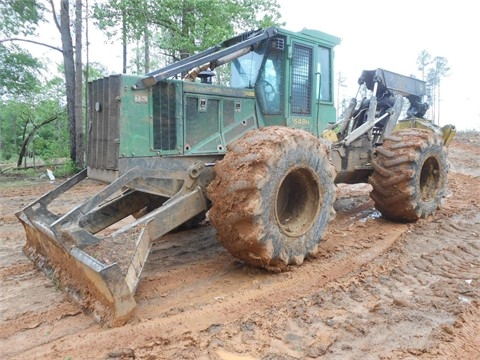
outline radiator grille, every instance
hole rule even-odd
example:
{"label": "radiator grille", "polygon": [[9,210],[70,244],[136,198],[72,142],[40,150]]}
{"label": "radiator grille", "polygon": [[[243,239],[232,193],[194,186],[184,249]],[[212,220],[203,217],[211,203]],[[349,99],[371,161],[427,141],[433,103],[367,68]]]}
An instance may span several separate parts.
{"label": "radiator grille", "polygon": [[176,111],[176,88],[174,84],[163,82],[161,82],[153,87],[152,99],[153,103],[153,141],[155,149],[164,150],[174,150],[177,146]]}

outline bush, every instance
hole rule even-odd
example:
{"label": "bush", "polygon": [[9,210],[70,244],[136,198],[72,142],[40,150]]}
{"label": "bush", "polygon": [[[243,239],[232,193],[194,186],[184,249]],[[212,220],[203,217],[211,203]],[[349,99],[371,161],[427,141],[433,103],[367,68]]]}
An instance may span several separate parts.
{"label": "bush", "polygon": [[79,172],[80,170],[72,160],[68,160],[68,161],[56,168],[54,174],[57,177],[69,177]]}

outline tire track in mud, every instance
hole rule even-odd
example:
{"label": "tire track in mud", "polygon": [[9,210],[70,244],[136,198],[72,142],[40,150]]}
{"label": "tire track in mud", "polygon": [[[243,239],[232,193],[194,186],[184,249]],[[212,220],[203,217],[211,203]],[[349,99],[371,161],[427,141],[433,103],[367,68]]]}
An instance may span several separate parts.
{"label": "tire track in mud", "polygon": [[[276,292],[277,288],[284,288],[287,293],[293,288],[301,289],[307,277],[305,289],[310,288],[316,276],[321,278],[317,281],[320,285],[353,269],[366,261],[367,256],[377,256],[376,247],[387,247],[392,244],[381,238],[395,237],[405,230],[403,225],[395,224],[379,219],[367,226],[365,216],[372,212],[371,206],[362,202],[353,209],[344,212],[330,225],[332,229],[321,243],[320,250],[315,259],[310,259],[299,268],[291,266],[289,272],[275,274],[264,270],[246,266],[229,255],[215,240],[215,232],[210,226],[200,230],[204,251],[188,250],[191,239],[188,233],[177,235],[173,243],[161,242],[162,249],[174,248],[174,252],[167,251],[162,255],[160,249],[152,249],[152,255],[145,269],[145,274],[137,292],[139,303],[137,314],[138,318],[144,318],[145,314],[154,313],[186,311],[193,307],[214,302],[239,293],[247,292],[246,297],[253,297],[248,294],[250,288],[261,288],[263,292],[267,291]],[[375,222],[380,223],[380,228],[385,227],[385,231],[380,230],[376,237],[380,243],[373,246],[374,238],[370,239],[367,232],[355,242],[348,235],[357,232],[351,228],[359,227],[365,232]],[[368,248],[372,254],[366,255],[361,252]],[[397,231],[392,233],[392,226],[398,227]],[[342,269],[337,275],[333,269]],[[142,304],[143,298],[147,299],[148,303]],[[361,209],[368,208],[367,212]]]}
{"label": "tire track in mud", "polygon": [[[410,227],[403,240],[394,245],[386,256],[376,260],[382,263],[369,265],[365,267],[359,282],[359,277],[344,282],[336,297],[341,299],[336,305],[347,310],[347,319],[341,327],[345,331],[331,347],[329,351],[338,356],[346,356],[345,348],[357,349],[355,356],[364,356],[400,358],[422,354],[441,355],[437,349],[443,338],[434,337],[436,333],[448,334],[458,315],[463,313],[469,307],[469,303],[480,298],[480,290],[477,285],[480,281],[480,244],[472,236],[479,228],[480,217],[468,210],[450,218],[441,213],[433,223],[425,222]],[[445,358],[465,358],[465,352],[448,353]],[[348,324],[363,330],[363,334],[353,334],[348,329]],[[465,218],[470,219],[470,223],[462,225]],[[381,336],[387,334],[391,341]]]}
{"label": "tire track in mud", "polygon": [[443,333],[438,335],[439,343],[436,358],[440,358],[452,360],[456,359],[460,360],[469,359],[479,359],[480,337],[480,324],[478,320],[480,317],[480,302],[476,301],[464,311],[454,323],[452,326],[442,328]]}
{"label": "tire track in mud", "polygon": [[[183,282],[179,283],[178,278],[185,277],[185,273],[175,274],[167,280],[162,278],[160,284],[155,280],[150,280],[139,288],[140,293],[151,301],[143,305],[141,297],[139,301],[138,318],[144,318],[153,313],[157,314],[193,311],[200,306],[219,308],[228,308],[230,299],[234,301],[232,305],[251,302],[257,298],[262,298],[262,302],[269,302],[268,298],[274,293],[276,297],[272,304],[288,300],[293,294],[297,295],[308,292],[314,287],[322,286],[327,283],[347,274],[367,263],[390,247],[398,237],[405,229],[405,225],[397,225],[396,229],[391,229],[391,223],[386,223],[389,230],[374,246],[360,246],[356,244],[347,250],[348,254],[341,254],[346,249],[341,245],[337,249],[337,256],[330,254],[330,260],[319,258],[309,261],[300,268],[292,268],[289,272],[277,274],[269,274],[262,270],[236,265],[235,261],[229,260],[227,264],[216,261],[217,265],[207,262],[203,265],[196,265],[191,273]],[[165,294],[162,288],[167,288],[167,294],[162,298],[156,297],[160,302],[152,301],[152,294]],[[278,294],[280,288],[285,292],[284,296]],[[381,232],[383,225],[378,225]]]}

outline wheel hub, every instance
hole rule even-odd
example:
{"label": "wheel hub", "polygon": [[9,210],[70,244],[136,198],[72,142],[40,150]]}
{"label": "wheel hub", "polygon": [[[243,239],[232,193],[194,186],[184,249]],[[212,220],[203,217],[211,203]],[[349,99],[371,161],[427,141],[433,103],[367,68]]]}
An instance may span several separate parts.
{"label": "wheel hub", "polygon": [[438,190],[440,178],[440,166],[438,160],[434,157],[429,157],[424,163],[421,170],[420,179],[420,187],[422,199],[425,201],[428,201],[435,198],[436,194]]}
{"label": "wheel hub", "polygon": [[293,237],[298,237],[308,232],[313,225],[315,221],[321,205],[321,191],[317,175],[309,168],[303,167],[296,167],[288,172],[281,182],[276,193],[275,208],[276,221],[283,232],[287,235]]}

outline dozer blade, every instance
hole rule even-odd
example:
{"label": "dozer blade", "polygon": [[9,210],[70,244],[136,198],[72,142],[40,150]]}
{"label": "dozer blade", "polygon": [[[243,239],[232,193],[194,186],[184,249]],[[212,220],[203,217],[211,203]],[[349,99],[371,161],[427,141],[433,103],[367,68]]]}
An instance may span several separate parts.
{"label": "dozer blade", "polygon": [[[24,253],[59,287],[66,291],[87,313],[93,314],[97,321],[112,326],[122,325],[131,317],[136,304],[134,295],[153,241],[172,230],[206,209],[205,199],[200,188],[182,189],[168,200],[138,191],[128,190],[112,200],[106,200],[119,191],[133,179],[137,178],[135,171],[131,171],[109,185],[93,197],[63,216],[58,216],[46,208],[51,202],[87,177],[85,170],[80,173],[16,214],[25,229],[27,241],[23,249]],[[159,205],[154,210],[113,232],[102,236],[95,236],[98,232],[147,207],[152,207],[152,204]]]}

